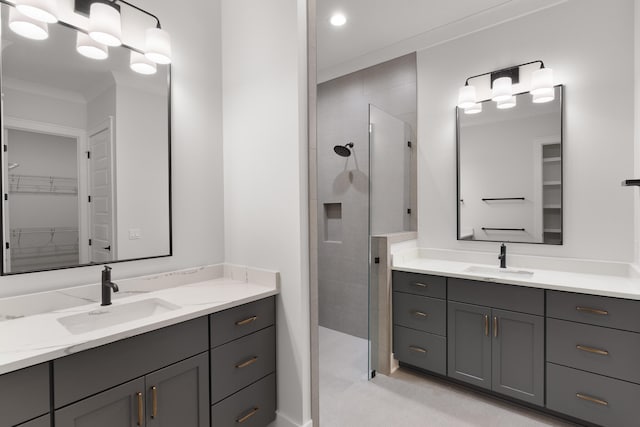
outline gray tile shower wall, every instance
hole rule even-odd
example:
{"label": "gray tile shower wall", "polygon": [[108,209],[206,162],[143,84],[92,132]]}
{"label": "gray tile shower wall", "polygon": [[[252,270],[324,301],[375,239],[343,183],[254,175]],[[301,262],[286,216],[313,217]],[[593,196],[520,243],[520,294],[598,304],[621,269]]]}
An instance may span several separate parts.
{"label": "gray tile shower wall", "polygon": [[[318,229],[319,251],[318,255],[319,321],[321,326],[364,338],[368,336],[368,254],[369,218],[369,103],[410,124],[415,136],[417,119],[416,98],[416,54],[410,54],[318,85],[317,143],[318,173]],[[346,158],[336,155],[333,150],[334,145],[344,145],[353,141],[352,155]],[[411,208],[415,208],[415,196]],[[333,214],[327,219],[327,212]]]}

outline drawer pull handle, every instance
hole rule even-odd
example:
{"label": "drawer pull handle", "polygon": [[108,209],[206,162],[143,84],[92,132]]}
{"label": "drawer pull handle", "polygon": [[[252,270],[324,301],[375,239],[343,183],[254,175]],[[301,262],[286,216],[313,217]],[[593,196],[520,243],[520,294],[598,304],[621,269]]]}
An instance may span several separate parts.
{"label": "drawer pull handle", "polygon": [[605,355],[603,356],[610,355],[608,351],[590,347],[581,345],[577,345],[576,348],[579,350],[591,353],[601,355]]}
{"label": "drawer pull handle", "polygon": [[138,414],[137,426],[142,426],[144,421],[143,404],[143,393],[141,392],[137,392],[136,394],[137,398]]}
{"label": "drawer pull handle", "polygon": [[428,313],[426,313],[419,311],[413,311],[413,313],[412,313],[415,317],[422,318],[427,318],[429,316]]}
{"label": "drawer pull handle", "polygon": [[497,316],[494,316],[493,319],[493,325],[494,333],[494,337],[497,337],[498,335],[498,320]]}
{"label": "drawer pull handle", "polygon": [[257,320],[259,318],[256,316],[252,316],[248,318],[240,321],[235,322],[235,325],[238,326],[242,326],[247,325]]}
{"label": "drawer pull handle", "polygon": [[576,397],[579,398],[579,399],[594,403],[604,406],[608,406],[608,402],[601,399],[578,393],[577,392]]}
{"label": "drawer pull handle", "polygon": [[241,417],[236,419],[236,423],[238,423],[240,424],[245,422],[255,415],[258,411],[259,409],[258,407],[254,407],[250,412],[245,415]]}
{"label": "drawer pull handle", "polygon": [[414,282],[413,284],[412,282],[412,285],[418,287],[423,288],[427,288],[428,286],[428,284],[426,284],[418,282]]}
{"label": "drawer pull handle", "polygon": [[258,357],[256,356],[248,360],[239,364],[235,365],[236,368],[241,369],[249,366],[255,363],[258,359]]}
{"label": "drawer pull handle", "polygon": [[484,320],[485,336],[489,336],[489,317],[488,315],[484,315]]}
{"label": "drawer pull handle", "polygon": [[599,309],[592,308],[588,307],[576,306],[576,311],[592,314],[601,315],[605,316],[609,314],[608,311]]}
{"label": "drawer pull handle", "polygon": [[151,418],[154,419],[157,417],[158,409],[158,403],[157,394],[158,390],[156,386],[152,386],[151,388],[152,394],[152,411]]}
{"label": "drawer pull handle", "polygon": [[424,354],[428,353],[427,352],[427,350],[423,348],[415,346],[409,346],[408,348],[412,351]]}

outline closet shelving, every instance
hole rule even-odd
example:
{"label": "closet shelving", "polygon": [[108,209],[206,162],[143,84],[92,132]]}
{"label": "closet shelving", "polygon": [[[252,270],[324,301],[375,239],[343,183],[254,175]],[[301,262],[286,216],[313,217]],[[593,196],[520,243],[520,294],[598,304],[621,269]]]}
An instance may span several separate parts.
{"label": "closet shelving", "polygon": [[67,194],[78,195],[78,183],[76,178],[61,177],[55,176],[47,176],[27,175],[9,174],[9,189],[10,193],[33,193],[56,194]]}
{"label": "closet shelving", "polygon": [[543,175],[543,221],[544,243],[553,244],[562,243],[562,169],[561,148],[560,137],[556,141],[550,142],[544,145],[542,149]]}
{"label": "closet shelving", "polygon": [[79,251],[78,227],[23,227],[23,228],[11,228],[10,243],[12,271],[28,270],[32,267],[46,265],[51,267],[77,264]]}

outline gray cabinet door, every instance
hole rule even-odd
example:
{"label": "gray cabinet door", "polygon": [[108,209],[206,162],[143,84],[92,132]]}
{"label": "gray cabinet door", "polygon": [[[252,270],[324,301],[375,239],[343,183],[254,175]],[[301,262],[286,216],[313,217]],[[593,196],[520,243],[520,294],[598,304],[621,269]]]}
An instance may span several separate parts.
{"label": "gray cabinet door", "polygon": [[144,425],[144,405],[143,396],[145,383],[143,378],[139,378],[76,403],[55,411],[55,427],[131,427]]}
{"label": "gray cabinet door", "polygon": [[491,308],[453,302],[448,302],[448,376],[484,388],[491,389]]}
{"label": "gray cabinet door", "polygon": [[544,402],[544,317],[494,309],[492,309],[492,334],[493,338],[492,351],[492,387],[493,391],[534,404],[542,406]]}
{"label": "gray cabinet door", "polygon": [[208,353],[203,353],[150,374],[145,377],[146,387],[146,427],[209,427],[209,362]]}

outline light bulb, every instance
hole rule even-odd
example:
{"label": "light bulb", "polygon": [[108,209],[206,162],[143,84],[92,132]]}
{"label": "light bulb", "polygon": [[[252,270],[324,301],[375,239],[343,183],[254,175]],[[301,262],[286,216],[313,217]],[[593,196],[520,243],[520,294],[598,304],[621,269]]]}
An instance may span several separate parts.
{"label": "light bulb", "polygon": [[36,20],[23,14],[15,8],[11,8],[9,14],[9,26],[12,31],[23,37],[35,40],[44,40],[48,38],[48,25],[41,21]]}
{"label": "light bulb", "polygon": [[146,56],[140,53],[135,51],[131,51],[130,60],[130,68],[134,71],[140,74],[147,75],[151,75],[156,73],[157,67],[155,63],[147,58]]}
{"label": "light bulb", "polygon": [[41,22],[54,23],[58,21],[57,12],[57,0],[15,0],[15,7],[23,14]]}
{"label": "light bulb", "polygon": [[458,103],[458,107],[465,109],[472,107],[476,104],[476,90],[474,86],[470,85],[465,85],[459,89]]}
{"label": "light bulb", "polygon": [[464,109],[465,114],[471,115],[473,114],[477,114],[482,112],[482,103],[477,103],[469,107]]}
{"label": "light bulb", "polygon": [[346,24],[347,20],[346,16],[340,13],[335,13],[337,14],[332,15],[330,19],[330,23],[334,26],[342,26]]}
{"label": "light bulb", "polygon": [[84,33],[78,31],[77,36],[76,48],[78,52],[84,56],[92,59],[101,60],[108,58],[108,50],[107,46],[100,44]]}
{"label": "light bulb", "polygon": [[554,87],[553,70],[549,68],[542,68],[532,73],[531,88],[530,92],[533,96],[541,92],[548,92],[549,90],[553,90]]}
{"label": "light bulb", "polygon": [[548,88],[544,90],[539,90],[534,94],[532,96],[532,102],[535,103],[544,103],[552,101],[555,99],[555,89],[553,88]]}
{"label": "light bulb", "polygon": [[492,92],[492,100],[497,102],[504,101],[512,97],[512,81],[511,77],[502,77],[493,81]]}
{"label": "light bulb", "polygon": [[121,38],[122,34],[121,25],[120,13],[117,5],[97,2],[91,4],[90,8],[89,27],[89,36],[94,40],[104,45],[111,46],[120,46],[122,43]]}
{"label": "light bulb", "polygon": [[145,42],[146,46],[145,51],[145,56],[150,60],[158,64],[167,64],[171,63],[171,43],[169,34],[165,30],[158,28],[148,28],[146,32]]}
{"label": "light bulb", "polygon": [[512,97],[499,101],[497,101],[497,105],[496,105],[498,109],[507,109],[512,108],[516,106],[516,97],[514,96],[510,96]]}

